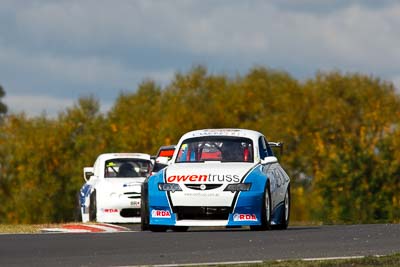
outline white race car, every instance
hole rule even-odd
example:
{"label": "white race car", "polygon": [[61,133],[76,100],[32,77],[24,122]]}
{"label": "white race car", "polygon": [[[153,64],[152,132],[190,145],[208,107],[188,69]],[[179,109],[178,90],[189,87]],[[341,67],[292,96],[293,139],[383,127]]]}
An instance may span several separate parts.
{"label": "white race car", "polygon": [[78,220],[80,219],[84,222],[92,221],[112,223],[136,223],[140,222],[141,191],[141,185],[146,178],[150,175],[153,165],[150,159],[150,155],[141,153],[108,153],[99,155],[93,167],[84,167],[84,178],[86,182],[82,187],[77,197],[77,208]]}
{"label": "white race car", "polygon": [[191,226],[218,226],[233,227],[248,226],[254,230],[263,230],[271,228],[286,229],[289,223],[290,205],[290,179],[278,162],[270,146],[280,146],[280,143],[268,143],[264,135],[256,131],[240,129],[207,129],[189,132],[182,136],[167,167],[151,176],[143,183],[142,188],[141,224],[142,230],[163,231],[170,229],[178,231],[185,231]]}

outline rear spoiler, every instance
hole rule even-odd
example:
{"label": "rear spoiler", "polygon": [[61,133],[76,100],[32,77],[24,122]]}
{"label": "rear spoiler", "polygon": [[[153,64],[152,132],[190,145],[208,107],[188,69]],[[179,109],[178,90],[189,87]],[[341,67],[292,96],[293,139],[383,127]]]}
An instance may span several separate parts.
{"label": "rear spoiler", "polygon": [[280,149],[280,153],[282,156],[283,152],[283,142],[268,142],[268,145],[272,148],[278,148]]}

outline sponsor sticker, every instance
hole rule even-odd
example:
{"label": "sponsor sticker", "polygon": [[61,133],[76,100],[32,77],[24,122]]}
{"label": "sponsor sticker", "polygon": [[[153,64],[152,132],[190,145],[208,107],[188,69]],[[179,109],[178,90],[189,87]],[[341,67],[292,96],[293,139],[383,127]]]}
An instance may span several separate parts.
{"label": "sponsor sticker", "polygon": [[233,220],[236,221],[257,221],[257,218],[255,214],[241,214],[235,213],[233,216]]}
{"label": "sponsor sticker", "polygon": [[135,201],[131,201],[130,204],[132,206],[136,207],[140,207],[141,202],[138,200],[133,200]]}
{"label": "sponsor sticker", "polygon": [[[123,184],[123,187],[128,187],[135,186],[139,187],[142,185],[139,183],[135,182],[131,182],[129,183]],[[141,191],[137,192],[140,193],[140,192]]]}
{"label": "sponsor sticker", "polygon": [[232,182],[236,182],[236,183],[240,181],[240,176],[236,174],[193,174],[191,175],[172,175],[167,177],[167,179],[166,179],[168,183],[183,182]]}
{"label": "sponsor sticker", "polygon": [[152,210],[152,212],[151,213],[153,218],[171,218],[171,215],[169,210]]}
{"label": "sponsor sticker", "polygon": [[103,207],[102,211],[105,213],[116,213],[120,211],[117,209],[110,208],[106,208],[104,209]]}

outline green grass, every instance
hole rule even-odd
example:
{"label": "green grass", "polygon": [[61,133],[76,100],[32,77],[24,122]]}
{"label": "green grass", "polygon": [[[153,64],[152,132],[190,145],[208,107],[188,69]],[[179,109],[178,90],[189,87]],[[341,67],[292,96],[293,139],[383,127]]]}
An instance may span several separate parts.
{"label": "green grass", "polygon": [[36,233],[40,233],[42,228],[56,228],[61,226],[61,224],[0,224],[0,233],[5,234],[5,233],[14,234],[21,234]]}
{"label": "green grass", "polygon": [[[0,224],[0,234],[15,234],[13,233],[21,234],[40,233],[41,229],[48,228],[59,228],[63,226],[64,225],[82,223],[80,222],[68,222],[64,223],[57,223],[37,224]],[[96,224],[92,222],[87,222],[89,223],[84,223],[87,224]]]}
{"label": "green grass", "polygon": [[377,256],[371,256],[363,258],[344,259],[326,260],[315,260],[311,261],[297,260],[271,261],[266,261],[262,263],[252,264],[248,264],[210,265],[206,266],[231,267],[294,267],[400,267],[400,253],[392,255],[376,257]]}
{"label": "green grass", "polygon": [[12,234],[16,233],[20,234],[23,233],[39,233],[40,231],[40,229],[54,227],[56,226],[50,224],[36,225],[26,225],[22,224],[14,225],[4,224],[0,224],[0,233],[8,233]]}

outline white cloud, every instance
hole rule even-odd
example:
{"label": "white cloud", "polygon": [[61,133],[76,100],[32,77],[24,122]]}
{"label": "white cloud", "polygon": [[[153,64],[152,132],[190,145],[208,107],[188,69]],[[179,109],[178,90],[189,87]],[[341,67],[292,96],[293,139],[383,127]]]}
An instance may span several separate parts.
{"label": "white cloud", "polygon": [[31,54],[24,51],[12,49],[8,49],[0,47],[0,60],[10,68],[18,69],[30,73],[45,73],[48,79],[53,79],[63,81],[67,80],[72,81],[77,84],[105,84],[111,87],[122,83],[127,86],[131,82],[138,82],[142,77],[147,75],[152,78],[165,82],[166,77],[173,74],[173,70],[161,70],[145,72],[146,71],[133,69],[120,63],[115,59],[104,57],[102,55],[94,56],[69,56],[61,54],[56,55],[51,53]]}
{"label": "white cloud", "polygon": [[[0,72],[3,76],[0,81],[5,88],[8,98],[20,95],[36,95],[38,88],[44,88],[39,94],[56,99],[66,98],[76,100],[78,96],[90,93],[98,94],[102,103],[109,104],[121,90],[133,90],[144,78],[151,78],[165,85],[171,80],[176,70],[183,71],[199,62],[215,69],[212,64],[229,67],[229,71],[242,72],[254,64],[283,69],[296,76],[312,75],[318,70],[336,69],[371,74],[387,79],[400,76],[398,65],[400,59],[400,3],[396,1],[383,1],[378,4],[373,1],[337,1],[333,4],[322,5],[316,0],[289,1],[283,0],[261,1],[89,1],[46,1],[32,2],[4,1],[0,13]],[[396,85],[400,84],[398,78],[393,78]],[[14,101],[15,106],[22,102]],[[216,70],[226,72],[225,68]]]}
{"label": "white cloud", "polygon": [[6,95],[3,102],[9,107],[8,113],[19,113],[24,112],[31,116],[38,116],[44,114],[53,117],[60,111],[64,109],[73,105],[74,100],[70,99],[49,97],[45,95]]}
{"label": "white cloud", "polygon": [[50,116],[56,116],[58,112],[64,110],[80,97],[90,95],[100,98],[102,112],[108,111],[118,94],[123,91],[133,91],[143,79],[151,79],[165,86],[172,78],[175,71],[171,69],[163,70],[154,70],[148,71],[130,68],[108,58],[87,57],[71,58],[47,53],[39,54],[30,54],[16,49],[5,48],[0,45],[0,62],[6,66],[6,71],[16,73],[12,78],[4,77],[1,82],[6,92],[5,102],[11,112],[20,112],[25,111],[30,115],[40,115],[43,111]]}
{"label": "white cloud", "polygon": [[392,77],[391,81],[392,80],[394,85],[396,89],[396,91],[399,95],[400,93],[400,73],[399,75],[395,77]]}
{"label": "white cloud", "polygon": [[355,6],[349,8],[340,13],[335,15],[328,19],[321,31],[325,33],[324,39],[328,46],[328,51],[332,51],[337,58],[338,56],[338,61],[356,64],[360,67],[364,67],[363,64],[367,64],[374,65],[379,68],[392,69],[391,64],[387,65],[387,63],[400,60],[400,52],[397,47],[400,43],[400,33],[399,29],[400,21],[399,17],[400,13],[400,4],[394,7],[380,9],[376,11]]}
{"label": "white cloud", "polygon": [[[240,60],[263,58],[287,61],[325,58],[329,60],[334,59],[361,64],[374,62],[378,59],[393,54],[398,57],[399,53],[393,43],[400,43],[400,3],[372,10],[367,4],[363,5],[357,1],[350,2],[340,8],[333,8],[331,13],[299,12],[294,9],[279,9],[277,3],[260,1],[250,2],[207,2],[202,5],[195,1],[122,1],[116,2],[100,1],[56,1],[34,3],[18,10],[17,15],[18,32],[26,35],[37,42],[38,46],[54,43],[72,50],[104,49],[106,53],[115,47],[122,46],[126,48],[149,45],[161,47],[167,51],[173,49],[198,55],[207,54],[220,57],[236,57]],[[321,5],[312,0],[303,1],[307,7],[320,9]]]}

